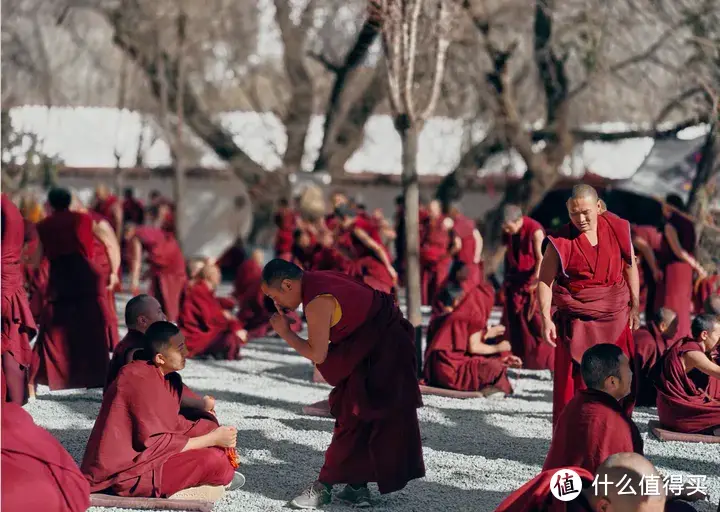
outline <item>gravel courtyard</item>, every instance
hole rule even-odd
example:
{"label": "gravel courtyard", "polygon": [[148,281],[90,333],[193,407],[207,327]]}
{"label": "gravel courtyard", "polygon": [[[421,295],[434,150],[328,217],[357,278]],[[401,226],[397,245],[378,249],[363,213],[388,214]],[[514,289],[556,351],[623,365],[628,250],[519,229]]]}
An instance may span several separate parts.
{"label": "gravel courtyard", "polygon": [[[238,447],[247,484],[239,491],[228,493],[215,506],[215,512],[279,510],[317,476],[332,429],[332,419],[303,416],[301,406],[326,398],[329,387],[311,383],[312,368],[310,363],[298,356],[281,339],[270,338],[252,342],[244,351],[245,359],[235,362],[209,361],[189,361],[182,374],[185,382],[196,392],[216,397],[218,416],[222,423],[239,428]],[[515,393],[512,398],[457,400],[430,396],[424,397],[425,407],[419,410],[427,474],[426,478],[411,483],[401,492],[384,496],[375,493],[375,510],[492,512],[506,495],[539,472],[548,448],[551,434],[551,383],[549,371],[512,371]],[[52,432],[79,462],[101,403],[100,390],[49,393],[47,388],[40,387],[37,399],[26,407],[37,423]],[[720,497],[720,445],[661,443],[648,433],[647,422],[656,417],[653,409],[638,409],[633,416],[644,435],[646,455],[666,474],[706,475],[712,501],[695,505],[701,511],[715,511]],[[118,314],[122,320],[124,302],[130,297],[121,294],[118,298]],[[336,503],[332,509],[348,509]],[[96,512],[110,509],[91,508]]]}

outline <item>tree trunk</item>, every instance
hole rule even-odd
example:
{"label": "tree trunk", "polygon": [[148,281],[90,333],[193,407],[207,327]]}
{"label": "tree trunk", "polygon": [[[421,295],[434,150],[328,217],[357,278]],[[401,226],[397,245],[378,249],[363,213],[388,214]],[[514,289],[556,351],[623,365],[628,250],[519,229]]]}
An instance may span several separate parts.
{"label": "tree trunk", "polygon": [[696,218],[698,224],[696,228],[698,232],[698,237],[709,208],[711,198],[710,184],[715,176],[720,172],[720,128],[716,119],[711,125],[701,152],[701,158],[694,177],[688,201],[688,213]]}

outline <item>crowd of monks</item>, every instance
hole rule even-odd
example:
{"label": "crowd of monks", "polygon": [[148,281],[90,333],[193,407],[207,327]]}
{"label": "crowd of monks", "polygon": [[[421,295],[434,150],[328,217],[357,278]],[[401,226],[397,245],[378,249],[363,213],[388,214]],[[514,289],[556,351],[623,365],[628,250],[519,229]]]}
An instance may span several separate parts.
{"label": "crowd of monks", "polygon": [[[431,311],[423,360],[416,361],[414,329],[401,314],[396,296],[406,280],[403,202],[399,198],[394,227],[378,209],[371,213],[341,192],[331,195],[331,209],[324,218],[309,220],[283,200],[276,213],[275,258],[263,268],[263,253],[247,250],[240,240],[218,259],[185,257],[175,236],[173,203],[153,191],[146,207],[128,189],[122,201],[101,185],[87,207],[66,189],[51,189],[44,205],[24,199],[18,206],[2,194],[2,285],[3,505],[19,506],[24,470],[8,480],[6,470],[32,458],[56,484],[48,495],[60,510],[85,510],[90,491],[133,497],[169,497],[182,490],[203,485],[242,487],[245,478],[237,470],[236,429],[219,423],[213,397],[196,395],[179,377],[187,357],[240,360],[243,345],[274,332],[314,365],[324,381],[333,386],[327,405],[336,422],[319,478],[289,503],[296,508],[316,508],[331,502],[334,484],[346,484],[338,498],[362,507],[372,503],[367,483],[376,482],[381,493],[394,492],[425,473],[417,411],[422,404],[419,385],[501,396],[513,394],[508,368],[551,370],[553,377],[553,439],[541,475],[509,497],[499,510],[680,510],[695,498],[687,492],[644,509],[616,496],[585,493],[562,509],[549,491],[555,469],[574,467],[586,483],[598,474],[658,474],[643,456],[643,442],[631,417],[634,406],[656,406],[661,426],[677,432],[720,436],[720,277],[708,274],[695,257],[695,228],[679,197],[669,196],[657,226],[635,226],[609,211],[593,187],[578,185],[567,203],[570,223],[551,233],[512,203],[502,209],[502,249],[483,262],[483,239],[474,221],[434,199],[420,206],[420,255],[422,301]],[[52,390],[103,388],[103,402],[79,469],[53,436],[36,426],[22,408],[40,383]],[[115,298],[124,274],[132,297],[125,310],[126,337],[119,339]],[[215,294],[224,275],[235,279],[230,298]],[[493,307],[503,308],[501,325],[489,325]],[[499,290],[487,278],[502,267],[503,279]],[[304,320],[308,338],[299,336]]]}

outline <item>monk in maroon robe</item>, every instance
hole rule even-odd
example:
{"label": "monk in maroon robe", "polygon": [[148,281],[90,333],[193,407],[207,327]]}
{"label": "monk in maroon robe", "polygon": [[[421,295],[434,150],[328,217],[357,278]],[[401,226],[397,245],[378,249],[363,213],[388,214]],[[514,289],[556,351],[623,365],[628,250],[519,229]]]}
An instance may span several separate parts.
{"label": "monk in maroon robe", "polygon": [[671,430],[687,433],[705,433],[720,436],[720,398],[715,396],[708,391],[709,387],[717,388],[717,379],[720,379],[720,367],[709,356],[720,340],[720,318],[710,315],[699,315],[693,320],[691,328],[692,338],[685,338],[676,343],[664,356],[657,383],[657,404],[659,420],[663,426]]}
{"label": "monk in maroon robe", "polygon": [[[553,394],[553,425],[562,411],[578,390],[586,388],[578,368],[585,350],[598,343],[610,342],[620,346],[629,360],[634,360],[635,352],[632,331],[639,327],[639,285],[637,268],[630,236],[630,224],[608,211],[598,215],[599,202],[596,190],[587,185],[579,185],[573,188],[573,194],[567,204],[571,222],[559,230],[558,236],[549,236],[539,275],[538,297],[543,323],[543,339],[556,349]],[[631,393],[625,404],[631,412],[635,393]]]}
{"label": "monk in maroon robe", "polygon": [[451,239],[448,222],[442,214],[441,205],[438,200],[434,200],[429,203],[427,216],[420,227],[420,257],[422,304],[427,305],[432,304],[433,299],[440,288],[447,279],[452,261],[450,253]]}
{"label": "monk in maroon robe", "polygon": [[175,211],[175,206],[173,202],[163,196],[156,190],[150,192],[149,198],[150,200],[146,215],[151,226],[158,228],[166,232],[176,236]]}
{"label": "monk in maroon robe", "polygon": [[89,215],[70,210],[72,195],[65,189],[52,189],[47,197],[53,213],[37,225],[40,241],[32,262],[37,265],[44,255],[49,260],[50,270],[46,301],[40,325],[39,335],[33,350],[33,362],[30,382],[33,390],[35,384],[46,384],[51,390],[102,387],[105,382],[109,363],[108,350],[108,336],[110,327],[105,303],[108,290],[116,285],[116,275],[104,279],[94,263],[95,238],[100,239],[108,253],[113,249],[104,232],[98,230]]}
{"label": "monk in maroon robe", "polygon": [[39,242],[39,237],[35,223],[27,219],[24,220],[25,227],[24,246],[21,261],[22,261],[25,286],[28,296],[29,306],[36,323],[39,323],[46,298],[46,292],[49,275],[49,261],[44,257],[38,266],[29,263],[36,252]]}
{"label": "monk in maroon robe", "polygon": [[137,225],[141,225],[144,223],[145,215],[145,209],[142,202],[134,196],[134,192],[132,188],[126,188],[124,191],[124,196],[122,204],[123,222],[129,222]]}
{"label": "monk in maroon robe", "polygon": [[693,271],[697,272],[701,279],[708,275],[694,257],[696,242],[696,236],[693,221],[684,213],[685,207],[681,197],[671,193],[666,199],[664,210],[666,218],[659,258],[663,266],[664,278],[661,286],[657,293],[656,307],[669,307],[678,314],[678,327],[676,335],[676,340],[690,335],[690,321],[693,293]]}
{"label": "monk in maroon robe", "polygon": [[656,403],[656,382],[659,369],[659,362],[664,354],[672,345],[677,327],[677,316],[675,312],[667,308],[660,308],[653,316],[648,319],[646,326],[638,329],[633,335],[636,347],[635,374],[638,385],[638,391],[636,405],[641,406],[654,407]]}
{"label": "monk in maroon robe", "polygon": [[643,454],[643,442],[638,428],[624,412],[619,402],[630,393],[633,373],[631,369],[631,363],[618,346],[611,344],[598,344],[588,349],[583,356],[581,370],[587,389],[578,392],[562,411],[554,430],[550,448],[542,470],[557,469],[572,466],[579,466],[593,474],[604,460],[615,453],[632,452]]}
{"label": "monk in maroon robe", "polygon": [[633,225],[630,226],[633,245],[638,262],[638,271],[640,286],[640,308],[646,312],[646,318],[651,317],[656,310],[655,306],[657,291],[663,280],[663,273],[657,258],[661,248],[663,235],[656,227],[648,225]]}
{"label": "monk in maroon robe", "polygon": [[105,185],[101,184],[96,187],[95,192],[95,200],[92,209],[109,222],[117,239],[121,239],[122,231],[123,211],[121,203],[117,196],[111,194],[109,188]]}
{"label": "monk in maroon robe", "polygon": [[[370,499],[367,482],[377,482],[381,494],[403,489],[410,480],[423,477],[425,473],[417,414],[417,409],[422,403],[417,377],[413,326],[404,319],[392,296],[374,289],[350,277],[334,272],[304,272],[294,264],[275,258],[263,270],[263,291],[277,303],[278,312],[270,319],[275,331],[302,356],[312,361],[329,384],[334,386],[329,399],[331,413],[336,420],[332,438],[318,480],[290,503],[297,508],[317,507],[332,501],[331,489],[334,484],[348,484],[338,497],[355,505],[369,506]],[[301,303],[308,322],[308,339],[301,338],[292,332],[284,310],[295,310]]]}
{"label": "monk in maroon robe", "polygon": [[88,481],[92,492],[106,492],[122,496],[155,497],[168,497],[184,489],[206,485],[231,485],[232,490],[244,484],[244,477],[234,471],[225,449],[235,447],[237,432],[233,427],[219,426],[216,420],[205,418],[192,422],[179,414],[183,389],[182,380],[177,372],[185,366],[185,351],[184,337],[177,327],[168,322],[155,322],[145,333],[146,342],[145,349],[151,356],[149,361],[134,361],[124,366],[105,394],[82,461],[81,469]]}
{"label": "monk in maroon robe", "polygon": [[84,512],[90,507],[90,488],[74,460],[58,440],[45,430],[34,423],[32,417],[19,405],[8,403],[2,405],[2,456],[1,460],[2,484],[0,506],[4,512]]}
{"label": "monk in maroon robe", "polygon": [[214,292],[220,282],[220,270],[213,262],[209,262],[200,269],[197,276],[188,286],[183,295],[178,323],[185,336],[188,353],[188,357],[199,357],[211,355],[219,359],[235,360],[240,359],[240,347],[246,343],[248,334],[236,317],[230,312],[224,309]]}
{"label": "monk in maroon robe", "polygon": [[535,220],[523,215],[521,210],[518,206],[510,204],[505,207],[503,214],[503,246],[497,257],[504,257],[504,277],[503,288],[505,299],[504,323],[507,327],[512,350],[523,362],[523,367],[529,369],[554,369],[555,350],[542,340],[542,321],[536,298],[537,279],[542,259],[542,242],[545,236],[542,226]]}
{"label": "monk in maroon robe", "polygon": [[462,265],[467,268],[468,276],[462,285],[465,291],[481,282],[484,278],[480,270],[480,266],[482,259],[483,240],[473,221],[460,213],[456,207],[452,207],[449,212],[449,216],[453,222],[452,226],[453,236],[453,266]]}
{"label": "monk in maroon robe", "polygon": [[184,256],[174,236],[169,232],[155,227],[127,224],[125,228],[125,238],[130,246],[132,254],[131,279],[131,286],[134,291],[139,287],[142,252],[144,251],[150,267],[149,271],[151,280],[150,293],[159,301],[169,320],[174,321],[178,318],[181,295],[187,280]]}
{"label": "monk in maroon robe", "polygon": [[21,405],[25,403],[27,396],[28,373],[32,360],[31,339],[35,336],[37,329],[24,286],[23,267],[21,263],[21,255],[23,251],[25,232],[25,223],[20,211],[4,192],[1,196],[1,210],[2,238],[0,243],[1,257],[0,265],[2,306],[1,311],[1,327],[2,339],[0,343],[2,362],[1,370],[6,388],[1,401],[8,401]]}
{"label": "monk in maroon robe", "polygon": [[275,239],[275,256],[290,261],[293,242],[293,236],[296,226],[297,213],[291,208],[286,198],[279,201],[279,207],[274,216],[274,221],[277,228]]}
{"label": "monk in maroon robe", "polygon": [[706,303],[714,297],[720,296],[720,274],[716,273],[703,279],[699,279],[695,284],[693,298],[693,309],[696,314],[711,312],[706,309]]}

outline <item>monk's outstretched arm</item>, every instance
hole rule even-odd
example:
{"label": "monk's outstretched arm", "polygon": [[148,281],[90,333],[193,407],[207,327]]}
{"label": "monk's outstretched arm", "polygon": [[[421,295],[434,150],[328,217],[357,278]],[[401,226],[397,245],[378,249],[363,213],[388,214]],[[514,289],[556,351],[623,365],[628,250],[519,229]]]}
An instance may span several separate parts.
{"label": "monk's outstretched arm", "polygon": [[123,212],[121,204],[119,202],[114,205],[112,212],[114,219],[114,224],[116,227],[114,234],[118,240],[122,235],[123,229],[122,224],[123,226]]}
{"label": "monk's outstretched arm", "polygon": [[693,256],[683,249],[679,241],[676,229],[671,224],[667,223],[664,229],[664,233],[667,241],[670,248],[677,258],[690,265],[701,277],[705,277],[707,275],[705,271]]}
{"label": "monk's outstretched arm", "polygon": [[556,346],[555,341],[557,336],[556,329],[551,317],[552,295],[552,287],[556,276],[560,267],[560,261],[558,253],[552,244],[548,245],[541,263],[538,279],[537,298],[539,305],[542,318],[543,330],[543,340],[552,346]]}
{"label": "monk's outstretched arm", "polygon": [[686,352],[684,356],[685,364],[686,368],[684,369],[688,372],[693,369],[697,369],[709,376],[720,379],[720,366],[716,364],[708,357],[704,353],[697,351]]}
{"label": "monk's outstretched arm", "polygon": [[633,246],[641,253],[643,258],[647,263],[656,279],[660,275],[661,271],[656,259],[655,254],[653,250],[650,246],[643,238],[637,236],[632,239]]}
{"label": "monk's outstretched arm", "polygon": [[139,239],[136,237],[130,241],[131,246],[130,248],[132,257],[131,276],[131,287],[136,288],[139,286],[141,266],[142,264],[142,247]]}
{"label": "monk's outstretched arm", "polygon": [[629,288],[631,297],[630,328],[634,330],[640,327],[639,317],[640,299],[640,291],[639,276],[636,258],[635,259],[634,249],[631,244],[631,265],[625,265],[625,278]]}
{"label": "monk's outstretched arm", "polygon": [[116,275],[120,266],[121,260],[121,256],[120,247],[114,232],[108,222],[103,221],[93,223],[93,232],[96,238],[103,244],[111,266],[111,273]]}
{"label": "monk's outstretched arm", "polygon": [[471,335],[469,339],[469,353],[477,355],[492,355],[512,350],[509,341],[504,340],[497,344],[486,344],[483,340],[483,331],[479,331]]}
{"label": "monk's outstretched arm", "polygon": [[386,267],[390,271],[391,275],[395,275],[391,262],[384,248],[369,236],[363,229],[355,228],[353,234],[369,249],[375,253],[378,258]]}
{"label": "monk's outstretched arm", "polygon": [[[305,312],[308,328],[308,340],[301,338],[290,329],[286,317],[283,321],[284,325],[278,332],[277,324],[283,325],[277,321],[275,316],[270,320],[276,332],[294,349],[302,356],[317,364],[323,363],[327,356],[331,321],[335,306],[334,298],[327,296],[319,296],[306,305]],[[279,307],[278,309],[280,317],[284,317]]]}
{"label": "monk's outstretched arm", "polygon": [[536,259],[535,278],[538,279],[543,258],[542,245],[545,235],[542,230],[538,229],[533,234],[533,248],[535,255]]}
{"label": "monk's outstretched arm", "polygon": [[475,229],[473,231],[473,236],[475,240],[475,252],[473,262],[477,264],[481,261],[482,257],[483,245],[484,242],[479,230]]}

